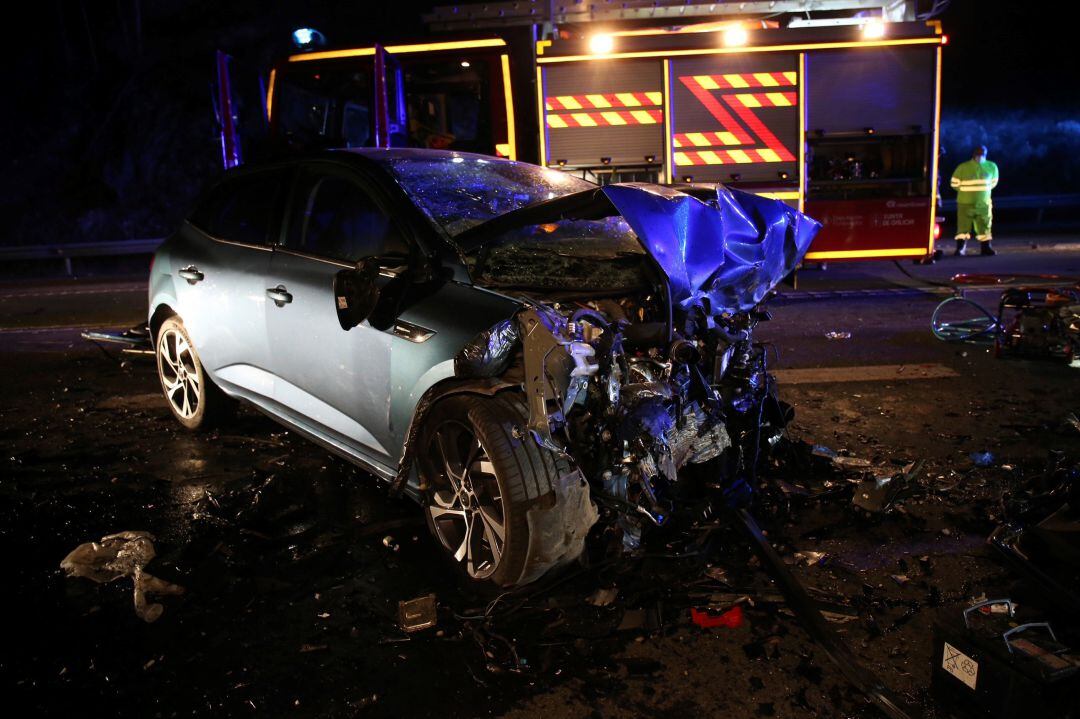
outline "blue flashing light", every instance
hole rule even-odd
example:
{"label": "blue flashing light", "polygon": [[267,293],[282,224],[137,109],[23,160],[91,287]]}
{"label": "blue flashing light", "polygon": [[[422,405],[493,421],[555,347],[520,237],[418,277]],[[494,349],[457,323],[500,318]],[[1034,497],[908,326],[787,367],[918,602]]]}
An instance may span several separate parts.
{"label": "blue flashing light", "polygon": [[326,45],[326,39],[324,35],[315,28],[304,27],[293,30],[292,39],[295,46],[300,49],[309,49]]}

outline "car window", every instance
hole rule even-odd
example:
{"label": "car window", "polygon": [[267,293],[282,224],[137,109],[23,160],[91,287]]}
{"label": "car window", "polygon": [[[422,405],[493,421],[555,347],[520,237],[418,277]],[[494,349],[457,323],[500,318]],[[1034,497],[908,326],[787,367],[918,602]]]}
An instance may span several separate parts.
{"label": "car window", "polygon": [[251,244],[266,244],[271,241],[270,234],[277,216],[275,210],[280,206],[285,170],[273,170],[228,178],[212,189],[189,219],[194,225],[213,237]]}
{"label": "car window", "polygon": [[307,173],[301,181],[286,241],[286,247],[322,256],[352,261],[368,257],[379,257],[391,255],[407,255],[408,251],[390,218],[358,183],[342,175]]}

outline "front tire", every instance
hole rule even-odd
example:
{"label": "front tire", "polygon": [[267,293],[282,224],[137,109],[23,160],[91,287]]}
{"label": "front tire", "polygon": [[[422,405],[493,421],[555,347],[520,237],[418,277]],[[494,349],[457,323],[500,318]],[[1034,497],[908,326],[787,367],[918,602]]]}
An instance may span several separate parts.
{"label": "front tire", "polygon": [[425,516],[432,533],[451,562],[473,583],[506,589],[530,582],[554,567],[576,559],[583,549],[585,534],[596,519],[595,509],[588,498],[588,486],[565,458],[537,445],[525,430],[527,414],[523,399],[510,393],[489,397],[465,395],[451,396],[435,404],[424,421],[418,446]]}
{"label": "front tire", "polygon": [[189,430],[202,430],[216,425],[230,414],[236,402],[221,391],[206,374],[197,352],[180,318],[173,315],[162,322],[155,341],[155,351],[159,380],[167,403],[174,417]]}

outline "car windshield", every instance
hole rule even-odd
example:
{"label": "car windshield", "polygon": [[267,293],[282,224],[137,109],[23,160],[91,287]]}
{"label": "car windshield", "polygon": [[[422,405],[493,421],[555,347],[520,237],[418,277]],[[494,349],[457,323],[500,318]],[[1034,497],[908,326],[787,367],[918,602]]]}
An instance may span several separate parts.
{"label": "car windshield", "polygon": [[557,222],[530,225],[510,230],[491,242],[471,250],[466,258],[473,281],[486,286],[594,292],[629,290],[649,286],[646,254],[633,231],[622,217],[613,216],[596,220],[565,219]]}
{"label": "car windshield", "polygon": [[413,202],[439,227],[452,238],[473,227],[505,213],[545,200],[592,188],[592,184],[561,171],[518,162],[461,154],[448,155],[436,157],[393,157],[386,160],[385,165]]}

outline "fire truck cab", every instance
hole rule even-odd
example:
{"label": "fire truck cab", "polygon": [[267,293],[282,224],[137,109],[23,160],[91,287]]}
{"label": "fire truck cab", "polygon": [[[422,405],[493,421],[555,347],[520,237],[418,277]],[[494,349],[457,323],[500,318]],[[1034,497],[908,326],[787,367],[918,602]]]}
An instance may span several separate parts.
{"label": "fire truck cab", "polygon": [[734,2],[584,0],[564,6],[520,1],[439,7],[425,18],[432,30],[454,33],[435,41],[299,52],[278,63],[270,73],[265,100],[270,137],[281,146],[413,146],[483,152],[559,168],[595,181],[714,182],[785,200],[825,225],[805,258],[810,262],[933,257],[936,236],[941,54],[947,40],[933,16],[937,4],[915,0],[862,0]]}

